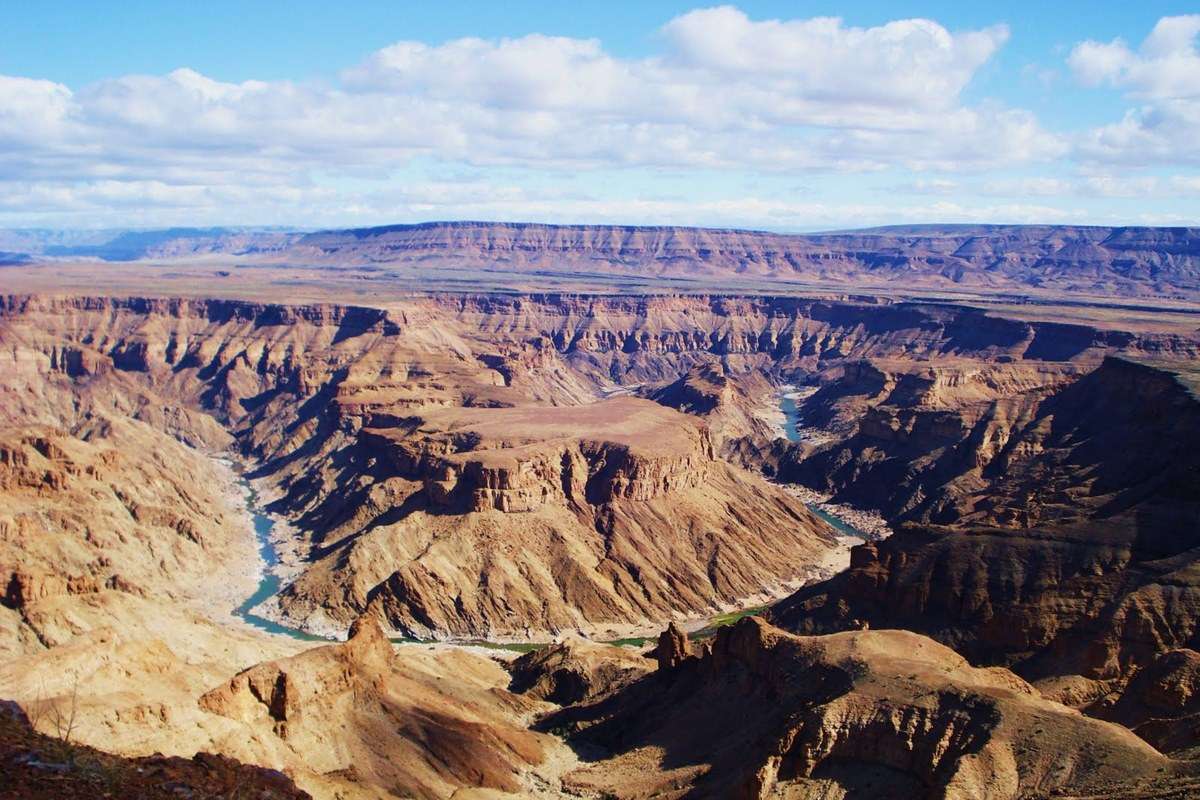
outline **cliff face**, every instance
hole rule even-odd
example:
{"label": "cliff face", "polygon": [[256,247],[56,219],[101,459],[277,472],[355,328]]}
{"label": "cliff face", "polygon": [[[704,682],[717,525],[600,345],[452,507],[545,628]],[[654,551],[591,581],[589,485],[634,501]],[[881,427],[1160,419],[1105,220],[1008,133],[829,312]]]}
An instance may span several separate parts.
{"label": "cliff face", "polygon": [[341,480],[320,487],[308,482],[293,484],[294,497],[307,496],[325,532],[317,561],[282,596],[282,606],[295,618],[340,619],[373,607],[398,629],[417,637],[448,632],[479,636],[545,635],[542,631],[609,625],[615,634],[661,615],[714,613],[720,606],[742,602],[814,574],[813,567],[834,540],[805,507],[782,490],[717,459],[706,428],[684,415],[645,400],[624,397],[579,406],[429,409],[390,428],[367,428],[333,459],[346,463],[344,474],[370,478],[350,493]]}
{"label": "cliff face", "polygon": [[962,229],[913,228],[812,235],[787,235],[731,230],[479,223],[432,223],[428,224],[309,234],[296,240],[290,251],[298,256],[338,263],[485,265],[512,271],[568,271],[586,266],[587,271],[650,275],[757,276],[815,281],[844,286],[879,285],[902,278],[910,286],[970,286],[1018,290],[1032,287],[1096,293],[1108,291],[1125,295],[1182,293],[1194,296],[1200,288],[1200,231],[1184,228],[1169,229],[991,226]]}
{"label": "cliff face", "polygon": [[364,428],[359,436],[365,450],[389,461],[398,476],[423,483],[426,501],[434,508],[450,510],[524,512],[534,511],[546,504],[602,504],[617,500],[647,501],[700,485],[713,467],[715,458],[708,431],[684,418],[633,398],[621,398],[575,407],[550,407],[503,409],[442,409],[426,411],[394,428]]}
{"label": "cliff face", "polygon": [[700,357],[719,357],[736,372],[752,367],[810,371],[825,362],[868,358],[943,359],[962,357],[995,360],[1005,358],[1060,362],[1076,360],[1098,362],[1104,353],[1117,351],[1186,359],[1200,355],[1194,337],[1155,333],[1132,334],[1118,329],[1009,319],[964,306],[858,301],[839,302],[783,297],[671,296],[652,295],[635,297],[536,294],[521,296],[468,295],[452,300],[442,296],[433,301],[429,314],[451,317],[468,329],[487,331],[499,338],[526,341],[538,335],[578,367],[594,364],[623,383],[674,381]]}
{"label": "cliff face", "polygon": [[[563,351],[552,344],[566,309],[540,300],[507,332],[473,314],[491,301],[422,300],[387,312],[343,306],[279,306],[209,301],[11,298],[4,301],[4,332],[16,367],[34,382],[54,375],[61,392],[105,413],[142,417],[189,441],[214,442],[213,416],[278,491],[271,508],[295,521],[312,548],[310,564],[282,597],[285,611],[314,625],[342,627],[366,608],[379,608],[396,627],[415,634],[519,635],[578,626],[646,624],[662,615],[711,613],[728,603],[758,600],[809,575],[832,543],[824,527],[799,503],[750,474],[717,461],[709,431],[676,412],[633,398],[595,403],[598,383],[610,381],[600,359],[628,360],[636,371],[650,355],[625,348]],[[705,351],[680,350],[677,363],[711,354]],[[24,403],[18,421],[36,415],[35,404]],[[653,368],[667,374],[676,367],[666,362]]]}
{"label": "cliff face", "polygon": [[1122,727],[1090,719],[1047,699],[1007,669],[974,669],[952,651],[924,637],[901,631],[863,631],[823,637],[796,637],[751,617],[723,630],[702,653],[664,660],[655,674],[613,690],[597,700],[550,715],[543,724],[571,731],[571,739],[604,755],[566,776],[566,786],[622,798],[654,796],[676,797],[805,798],[864,796],[888,798],[935,797],[1013,798],[1056,794],[1155,797],[1165,790],[1186,791],[1196,783],[1193,764],[1169,761]]}
{"label": "cliff face", "polygon": [[349,265],[388,265],[461,270],[480,267],[511,272],[586,272],[644,276],[763,277],[851,286],[880,286],[901,278],[912,287],[978,287],[1013,291],[1032,288],[1125,295],[1196,294],[1200,287],[1200,235],[1195,228],[1122,228],[1055,226],[920,226],[806,235],[786,235],[752,231],[664,227],[603,226],[473,222],[434,223],[303,233],[178,230],[124,235],[109,242],[97,242],[75,247],[48,247],[31,240],[10,242],[8,248],[24,246],[29,254],[98,256],[110,260],[185,258],[220,253],[257,261]]}
{"label": "cliff face", "polygon": [[[1194,468],[1192,449],[1200,434],[1196,403],[1190,392],[1170,371],[1110,357],[1097,368],[1080,376],[1078,367],[1000,365],[984,369],[935,368],[933,377],[885,375],[872,367],[858,368],[826,386],[802,405],[801,417],[826,422],[826,428],[839,429],[838,418],[846,419],[844,438],[832,445],[796,455],[780,467],[782,476],[797,478],[832,492],[836,501],[877,508],[895,522],[998,524],[1024,528],[1094,515],[1112,516],[1148,499],[1163,484]],[[859,377],[865,368],[876,375],[865,389]]]}
{"label": "cliff face", "polygon": [[1200,646],[1200,584],[1197,580],[1195,519],[1200,518],[1200,408],[1193,390],[1174,372],[1110,358],[1099,369],[1030,405],[1019,424],[1005,431],[1000,445],[980,453],[980,436],[966,436],[940,463],[966,466],[965,471],[944,470],[936,487],[915,482],[904,489],[924,499],[911,507],[953,523],[950,527],[909,526],[887,540],[854,549],[849,570],[827,582],[804,589],[775,608],[772,617],[785,627],[810,632],[860,627],[903,627],[931,634],[979,662],[1009,664],[1022,675],[1048,681],[1056,676],[1081,675],[1083,683],[1050,682],[1080,703],[1107,695],[1168,650]]}

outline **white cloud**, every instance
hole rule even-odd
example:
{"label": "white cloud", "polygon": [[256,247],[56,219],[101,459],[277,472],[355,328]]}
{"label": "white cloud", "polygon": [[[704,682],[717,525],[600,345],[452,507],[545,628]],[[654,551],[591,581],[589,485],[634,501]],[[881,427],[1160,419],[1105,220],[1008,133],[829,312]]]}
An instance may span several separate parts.
{"label": "white cloud", "polygon": [[464,39],[437,46],[405,41],[387,47],[342,74],[343,83],[350,91],[391,97],[407,97],[472,106],[492,113],[492,121],[504,123],[506,114],[533,115],[537,131],[551,135],[585,124],[603,133],[626,135],[643,127],[687,126],[690,131],[775,131],[796,127],[936,132],[936,113],[958,111],[958,96],[977,70],[996,52],[1009,35],[1003,26],[956,34],[930,20],[904,20],[872,28],[848,27],[835,18],[788,21],[751,21],[743,12],[728,6],[690,12],[674,19],[663,28],[664,52],[652,58],[623,60],[607,55],[598,41],[534,35],[497,41]]}
{"label": "white cloud", "polygon": [[979,189],[979,193],[990,196],[1011,197],[1027,197],[1031,196],[1042,197],[1062,196],[1072,194],[1075,189],[1075,184],[1070,181],[1058,178],[1037,176],[987,181]]}
{"label": "white cloud", "polygon": [[1087,41],[1075,46],[1069,58],[1069,65],[1081,80],[1090,85],[1110,85],[1128,90],[1140,96],[1162,100],[1177,98],[1200,98],[1200,54],[1196,48],[1196,40],[1200,32],[1200,14],[1161,18],[1135,53],[1121,38],[1108,43]]}
{"label": "white cloud", "polygon": [[1136,58],[1124,41],[1118,38],[1109,43],[1102,43],[1089,40],[1079,44],[1072,51],[1067,62],[1078,79],[1087,85],[1095,87],[1106,83],[1115,84],[1129,68]]}
{"label": "white cloud", "polygon": [[1175,193],[1182,195],[1191,195],[1200,194],[1200,176],[1173,176],[1170,180],[1170,186]]}
{"label": "white cloud", "polygon": [[49,81],[0,75],[0,142],[13,146],[28,146],[51,139],[61,138],[68,123],[72,107],[72,94],[66,86]]}
{"label": "white cloud", "polygon": [[687,13],[669,22],[662,31],[671,47],[669,58],[683,68],[702,70],[713,75],[740,76],[753,81],[776,81],[785,94],[813,101],[901,108],[914,104],[926,110],[950,106],[975,73],[1009,37],[1005,25],[954,35],[934,21],[922,19],[899,20],[868,29],[845,26],[840,18],[826,18],[786,21],[753,21],[735,7],[724,6]]}
{"label": "white cloud", "polygon": [[1168,163],[1200,163],[1200,51],[1196,48],[1200,33],[1200,14],[1161,18],[1135,52],[1121,38],[1105,43],[1087,41],[1075,46],[1067,61],[1078,79],[1087,86],[1110,86],[1124,91],[1139,105],[1128,110],[1120,121],[1088,131],[1078,147],[1084,156],[1095,160],[1141,164]]}
{"label": "white cloud", "polygon": [[[1159,163],[1200,157],[1195,41],[1200,16],[1163,19],[1136,51],[1121,41],[1081,43],[1070,55],[1071,70],[1084,83],[1116,87],[1138,102],[1122,121],[1072,139],[1045,129],[1032,112],[988,101],[966,102],[965,89],[1010,38],[1006,26],[952,32],[933,20],[909,19],[858,28],[836,18],[756,21],[732,6],[683,13],[661,28],[654,56],[627,59],[610,54],[599,40],[532,35],[508,39],[465,38],[436,45],[404,41],[385,47],[324,82],[218,81],[187,68],[160,75],[118,75],[75,90],[49,81],[0,76],[0,215],[120,215],[157,207],[173,222],[211,210],[225,221],[315,222],[358,215],[456,216],[466,207],[481,215],[549,219],[615,210],[673,221],[689,215],[671,200],[586,200],[480,184],[475,191],[500,192],[485,202],[456,190],[415,189],[392,204],[362,185],[388,186],[407,165],[434,163],[498,172],[511,168],[562,176],[597,167],[651,177],[666,172],[697,175],[717,170],[749,176],[806,171],[830,173],[908,172],[914,191],[959,198],[967,191],[996,197],[1117,196],[1164,190],[1119,173],[1085,188],[1082,180],[1033,179],[1016,186],[970,176],[1045,164],[1080,153],[1089,161]],[[724,225],[712,215],[729,214],[729,224],[845,224],[855,205],[792,206],[767,199],[702,204],[693,218]],[[970,222],[976,206],[936,204],[895,212],[899,221],[938,211]],[[1029,204],[991,205],[985,211],[1009,219],[1052,210]],[[863,205],[863,220],[888,221]]]}
{"label": "white cloud", "polygon": [[690,12],[669,22],[662,30],[663,52],[651,58],[623,59],[607,54],[599,41],[534,35],[505,40],[461,39],[436,46],[398,41],[343,72],[336,84],[302,84],[284,81],[219,82],[186,68],[162,76],[132,75],[109,78],[74,92],[62,85],[19,78],[0,78],[0,135],[24,148],[0,159],[0,180],[44,177],[158,180],[164,170],[264,175],[371,166],[387,169],[419,155],[475,164],[514,164],[554,169],[601,165],[737,168],[765,171],[808,169],[865,170],[903,164],[974,168],[1053,155],[1058,144],[1026,111],[962,105],[957,98],[978,69],[1001,47],[1008,35],[1003,26],[954,34],[931,20],[903,20],[872,28],[847,27],[839,20],[753,21],[732,6]]}

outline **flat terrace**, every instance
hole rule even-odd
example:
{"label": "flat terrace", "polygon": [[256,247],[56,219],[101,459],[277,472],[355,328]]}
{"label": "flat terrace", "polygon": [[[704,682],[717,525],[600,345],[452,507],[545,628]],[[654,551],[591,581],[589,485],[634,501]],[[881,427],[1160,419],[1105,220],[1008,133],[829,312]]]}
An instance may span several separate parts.
{"label": "flat terrace", "polygon": [[526,272],[465,266],[458,268],[393,265],[332,267],[315,265],[245,263],[232,256],[211,256],[178,261],[112,262],[56,262],[0,267],[0,287],[7,293],[223,298],[268,302],[305,303],[333,302],[389,308],[421,295],[468,293],[520,294],[541,292],[616,295],[652,295],[657,294],[790,296],[845,301],[880,298],[892,301],[934,302],[981,307],[998,316],[1021,320],[1067,322],[1137,332],[1170,333],[1193,336],[1200,332],[1200,298],[1090,295],[1032,288],[1020,294],[976,288],[899,286],[895,283],[809,282],[778,277],[665,276],[542,271]]}
{"label": "flat terrace", "polygon": [[535,450],[546,444],[568,441],[593,441],[614,443],[651,456],[683,456],[696,451],[700,433],[699,423],[676,411],[648,400],[630,397],[618,397],[578,406],[547,406],[533,405],[505,408],[475,408],[433,407],[414,411],[420,421],[416,429],[373,429],[371,433],[399,440],[415,435],[474,434],[479,441],[469,452],[471,460],[478,460],[487,454],[508,457]]}

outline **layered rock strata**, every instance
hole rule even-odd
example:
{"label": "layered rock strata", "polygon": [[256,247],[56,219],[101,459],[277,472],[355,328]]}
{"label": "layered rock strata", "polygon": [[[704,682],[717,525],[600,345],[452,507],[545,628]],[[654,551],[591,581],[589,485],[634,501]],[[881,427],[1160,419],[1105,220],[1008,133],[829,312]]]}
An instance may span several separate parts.
{"label": "layered rock strata", "polygon": [[649,625],[656,616],[711,614],[815,574],[811,568],[835,542],[825,527],[788,493],[718,459],[706,429],[687,416],[645,400],[619,397],[583,406],[424,410],[391,428],[364,428],[343,455],[347,472],[369,477],[356,492],[317,487],[314,510],[329,531],[319,559],[281,595],[281,604],[296,619],[318,614],[337,619],[374,608],[397,629],[420,638],[446,631],[469,636],[537,636],[564,629]]}
{"label": "layered rock strata", "polygon": [[663,797],[813,798],[863,796],[886,798],[967,797],[990,800],[1057,795],[1131,797],[1183,796],[1198,786],[1196,764],[1169,760],[1121,726],[1094,720],[1040,696],[1034,688],[1005,669],[975,669],[954,652],[924,637],[901,631],[855,632],[822,637],[796,637],[750,617],[719,633],[709,650],[664,661],[656,673],[593,701],[550,715],[543,724],[570,731],[572,741],[597,749],[596,761],[566,776],[566,786],[622,798]]}
{"label": "layered rock strata", "polygon": [[1127,681],[1154,668],[1168,651],[1200,647],[1196,519],[1200,517],[1200,408],[1190,377],[1176,371],[1110,358],[1098,370],[1031,405],[1021,424],[1007,430],[999,445],[980,451],[982,437],[968,436],[942,463],[967,467],[942,471],[938,488],[923,488],[918,495],[942,526],[909,524],[888,540],[853,549],[850,569],[824,583],[804,588],[772,610],[774,621],[793,630],[819,632],[860,627],[904,627],[933,635],[979,663],[1003,663],[1057,695],[1081,706],[1108,697],[1111,704]]}
{"label": "layered rock strata", "polygon": [[243,263],[329,265],[343,271],[357,267],[377,281],[383,264],[391,267],[397,280],[411,271],[443,270],[455,273],[483,269],[519,275],[583,272],[617,277],[743,280],[748,277],[849,287],[884,286],[902,280],[907,287],[970,288],[1010,292],[1052,289],[1059,292],[1114,296],[1195,295],[1200,286],[1200,232],[1194,228],[1043,226],[910,226],[819,234],[791,235],[756,231],[692,228],[478,222],[433,222],[421,224],[301,233],[189,229],[125,233],[111,239],[68,244],[43,242],[29,232],[9,234],[0,246],[16,264],[38,255],[99,257],[112,261],[144,259],[198,260],[219,253]]}

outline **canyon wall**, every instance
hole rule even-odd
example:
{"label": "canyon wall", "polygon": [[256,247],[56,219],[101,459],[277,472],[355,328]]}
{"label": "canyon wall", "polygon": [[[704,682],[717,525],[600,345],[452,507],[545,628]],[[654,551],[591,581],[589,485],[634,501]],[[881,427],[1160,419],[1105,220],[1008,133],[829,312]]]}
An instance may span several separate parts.
{"label": "canyon wall", "polygon": [[195,259],[220,255],[252,263],[282,263],[353,267],[464,271],[482,269],[520,274],[586,273],[596,275],[708,279],[799,281],[829,285],[883,287],[897,279],[909,287],[970,287],[981,290],[1016,292],[1032,290],[1100,295],[1196,297],[1200,287],[1200,235],[1195,228],[1044,226],[910,226],[832,233],[796,235],[725,229],[476,222],[436,222],[307,233],[185,229],[126,233],[104,240],[72,242],[9,234],[0,249],[14,251],[12,258],[89,257],[116,261],[146,259]]}
{"label": "canyon wall", "polygon": [[[1015,514],[1020,503],[998,504],[986,488],[996,482],[975,452],[1016,464],[994,432],[997,410],[952,419],[947,410],[1017,403],[1011,419],[1025,420],[1034,398],[1071,381],[1111,351],[1152,358],[1195,356],[1197,344],[1190,337],[1010,320],[969,308],[935,305],[818,301],[789,298],[438,295],[378,309],[330,304],[287,306],[229,301],[7,297],[0,308],[11,367],[34,383],[49,375],[72,419],[52,421],[78,436],[98,413],[125,415],[192,443],[214,446],[225,436],[268,484],[270,507],[301,531],[306,564],[281,595],[281,612],[318,629],[341,629],[365,609],[378,609],[398,629],[414,635],[528,635],[534,631],[601,625],[613,631],[672,615],[704,615],[812,576],[830,542],[825,527],[785,492],[716,457],[740,451],[747,464],[770,442],[753,406],[775,402],[769,380],[803,379],[837,368],[864,381],[863,361],[890,362],[887,393],[899,410],[889,419],[886,403],[875,403],[854,436],[879,439],[854,459],[818,470],[828,485],[891,487],[898,506],[939,520],[953,508]],[[642,400],[596,400],[610,389],[638,387],[667,405],[690,406],[730,378],[699,426],[684,415]],[[946,446],[922,462],[901,449],[888,460],[887,449],[905,441]],[[45,411],[27,398],[11,405],[22,419],[35,420]],[[779,471],[824,457],[785,453]],[[888,464],[903,462],[918,479],[894,480]],[[965,451],[980,434],[989,445]]]}
{"label": "canyon wall", "polygon": [[[627,796],[701,794],[819,797],[879,789],[1009,798],[1050,791],[1134,797],[1195,790],[1190,764],[1155,751],[1187,754],[1195,719],[1197,415],[1193,376],[1164,365],[1195,362],[1198,342],[1190,335],[1023,321],[950,305],[723,296],[421,295],[383,307],[129,298],[7,296],[0,303],[0,494],[2,693],[29,705],[68,697],[79,680],[84,739],[132,754],[213,750],[282,770],[320,796],[370,797],[385,789],[441,797],[471,786],[538,797],[564,790]],[[560,647],[508,673],[464,650],[390,647],[380,625],[414,635],[535,638],[580,627],[614,636],[652,623],[764,602],[814,576],[831,551],[831,531],[784,489],[733,463],[758,465],[884,513],[901,528],[892,538],[855,548],[849,571],[798,591],[770,612],[777,623],[805,633],[847,631],[831,637],[798,637],[751,620],[698,645],[673,628],[650,660],[593,644]],[[235,542],[251,543],[220,504],[229,479],[201,452],[236,452],[303,549],[274,610],[294,624],[352,634],[351,642],[316,648],[207,621],[192,610],[234,579]],[[762,414],[783,381],[806,383],[802,414],[823,438],[780,444]],[[528,730],[532,715],[571,700],[544,723],[597,756],[570,769],[559,738]],[[1055,699],[1138,732],[1078,714]],[[942,641],[900,631],[858,629],[905,626]]]}
{"label": "canyon wall", "polygon": [[[892,538],[854,548],[849,570],[821,584],[807,587],[772,609],[773,620],[791,629],[813,632],[863,627],[902,627],[934,635],[977,663],[1005,664],[1043,686],[1045,692],[1079,704],[1095,704],[1098,713],[1118,700],[1126,682],[1173,650],[1194,651],[1200,644],[1200,586],[1196,570],[1197,525],[1200,515],[1200,409],[1193,374],[1111,357],[1082,378],[1026,398],[1019,412],[1002,419],[995,412],[942,438],[937,456],[910,463],[910,449],[895,432],[866,425],[838,448],[849,465],[830,478],[839,496],[879,498],[897,521],[909,520]],[[893,475],[895,482],[879,489],[880,475]]]}
{"label": "canyon wall", "polygon": [[564,777],[567,788],[621,798],[650,797],[824,798],[858,796],[896,800],[917,797],[1009,799],[1046,796],[1183,797],[1197,785],[1193,763],[1168,759],[1120,726],[1088,718],[1043,697],[1031,686],[1004,668],[975,669],[953,651],[922,636],[903,631],[860,631],[820,637],[792,636],[752,617],[722,630],[699,649],[664,633],[657,672],[633,681],[619,680],[601,696],[550,715],[542,725],[566,732],[572,742],[597,756]]}

